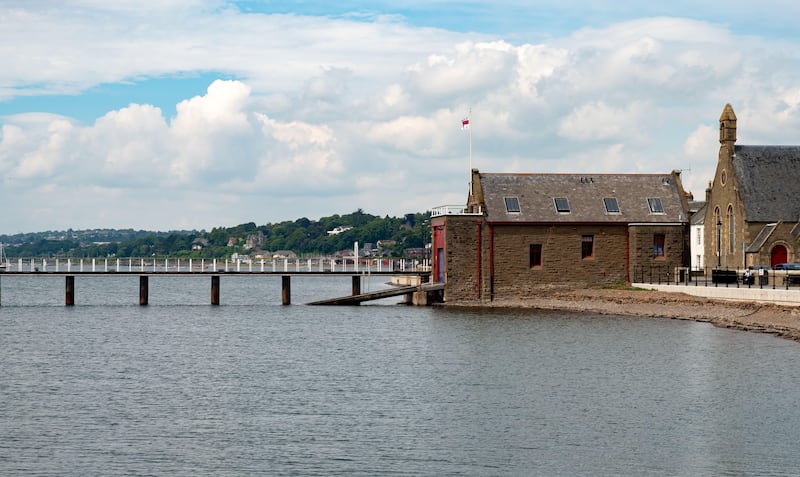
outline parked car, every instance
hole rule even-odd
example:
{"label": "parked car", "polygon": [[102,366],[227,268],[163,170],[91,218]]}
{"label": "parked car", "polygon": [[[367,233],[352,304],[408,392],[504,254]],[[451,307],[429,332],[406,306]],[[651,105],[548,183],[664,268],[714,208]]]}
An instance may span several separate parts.
{"label": "parked car", "polygon": [[784,276],[784,282],[786,285],[793,284],[800,284],[800,263],[783,263],[775,265],[774,269],[776,272],[776,274],[780,274]]}
{"label": "parked car", "polygon": [[775,265],[774,270],[796,270],[800,271],[800,263],[783,263]]}

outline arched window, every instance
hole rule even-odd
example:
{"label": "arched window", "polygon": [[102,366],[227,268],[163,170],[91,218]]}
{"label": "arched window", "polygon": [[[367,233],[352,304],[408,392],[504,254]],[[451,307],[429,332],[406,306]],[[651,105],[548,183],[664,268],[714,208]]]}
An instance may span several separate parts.
{"label": "arched window", "polygon": [[728,206],[728,218],[729,222],[728,226],[729,230],[729,239],[728,237],[729,245],[729,249],[730,253],[735,253],[735,229],[734,212],[732,206]]}

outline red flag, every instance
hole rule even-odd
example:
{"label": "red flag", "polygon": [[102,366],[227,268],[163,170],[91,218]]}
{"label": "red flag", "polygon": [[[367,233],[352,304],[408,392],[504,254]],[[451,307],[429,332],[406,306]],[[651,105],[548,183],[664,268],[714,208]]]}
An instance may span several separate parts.
{"label": "red flag", "polygon": [[466,118],[462,119],[462,129],[468,129],[469,127],[469,118]]}

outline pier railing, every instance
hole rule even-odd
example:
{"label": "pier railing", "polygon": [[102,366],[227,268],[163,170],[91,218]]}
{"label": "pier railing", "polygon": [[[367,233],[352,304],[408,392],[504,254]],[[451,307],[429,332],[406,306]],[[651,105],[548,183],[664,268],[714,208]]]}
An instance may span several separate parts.
{"label": "pier railing", "polygon": [[290,273],[294,272],[317,273],[422,272],[430,270],[429,260],[414,260],[390,258],[346,258],[342,259],[321,257],[305,259],[260,259],[256,260],[220,258],[206,259],[178,258],[100,258],[82,259],[60,258],[53,259],[31,258],[11,259],[1,271],[16,273],[145,273],[152,274],[175,273]]}
{"label": "pier railing", "polygon": [[361,295],[361,279],[372,274],[379,275],[418,275],[420,282],[427,281],[430,274],[430,267],[426,260],[382,259],[340,259],[334,258],[265,260],[197,259],[142,258],[96,259],[19,259],[4,263],[0,275],[12,278],[16,276],[49,274],[65,276],[65,305],[75,305],[75,281],[77,276],[126,274],[139,277],[139,305],[149,305],[149,276],[154,275],[170,275],[174,276],[203,275],[211,277],[211,305],[220,305],[220,277],[226,274],[239,274],[253,276],[271,274],[281,277],[281,304],[291,305],[291,276],[296,275],[327,275],[350,276],[352,283],[352,295]]}

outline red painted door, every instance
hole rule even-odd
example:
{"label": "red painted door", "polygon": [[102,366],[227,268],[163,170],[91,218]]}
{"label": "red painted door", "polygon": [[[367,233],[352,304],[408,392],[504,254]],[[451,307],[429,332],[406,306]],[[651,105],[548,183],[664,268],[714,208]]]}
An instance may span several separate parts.
{"label": "red painted door", "polygon": [[775,268],[775,265],[787,262],[787,249],[782,245],[777,245],[772,249],[771,256],[771,267]]}
{"label": "red painted door", "polygon": [[433,275],[436,281],[440,282],[444,282],[445,272],[445,257],[444,253],[445,239],[445,228],[443,223],[432,223],[433,233],[432,241],[435,252],[433,256]]}
{"label": "red painted door", "polygon": [[445,283],[444,266],[444,249],[440,247],[437,251],[437,260],[438,268],[436,271],[437,275],[437,282],[441,283]]}

